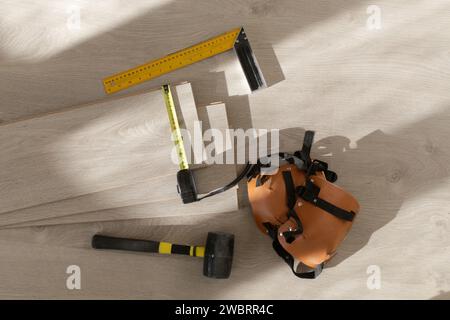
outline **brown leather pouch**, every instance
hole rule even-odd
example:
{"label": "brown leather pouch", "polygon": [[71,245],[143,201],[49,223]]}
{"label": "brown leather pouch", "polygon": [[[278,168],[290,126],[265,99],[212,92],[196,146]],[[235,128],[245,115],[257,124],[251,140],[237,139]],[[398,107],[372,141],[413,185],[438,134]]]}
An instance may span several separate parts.
{"label": "brown leather pouch", "polygon": [[[299,168],[297,164],[290,163],[280,166],[275,174],[267,175],[257,172],[248,180],[248,194],[254,219],[259,229],[272,237],[274,250],[290,265],[296,275],[302,278],[316,278],[320,273],[325,262],[330,259],[351,228],[354,217],[359,211],[359,204],[353,196],[327,179],[330,175],[328,169],[323,162],[309,160],[310,145],[304,148],[303,158],[307,155],[307,159],[303,159],[304,167]],[[295,261],[300,263],[294,268]],[[298,266],[302,269],[299,273]],[[309,135],[314,134],[308,131]]]}

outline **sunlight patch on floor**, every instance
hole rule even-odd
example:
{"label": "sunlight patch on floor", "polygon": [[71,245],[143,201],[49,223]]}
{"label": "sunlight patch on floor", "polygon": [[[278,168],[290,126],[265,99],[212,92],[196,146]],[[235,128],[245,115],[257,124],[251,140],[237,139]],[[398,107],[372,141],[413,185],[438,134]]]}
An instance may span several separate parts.
{"label": "sunlight patch on floor", "polygon": [[2,45],[2,51],[0,57],[0,61],[7,64],[24,63],[35,63],[49,58],[63,51],[74,47],[79,43],[111,30],[132,20],[146,12],[172,1],[168,0],[155,2],[149,1],[133,1],[133,5],[129,5],[125,0],[102,0],[93,2],[86,0],[46,0],[38,1],[26,0],[19,3],[15,1],[3,1],[0,7],[1,14],[0,19],[0,41]]}

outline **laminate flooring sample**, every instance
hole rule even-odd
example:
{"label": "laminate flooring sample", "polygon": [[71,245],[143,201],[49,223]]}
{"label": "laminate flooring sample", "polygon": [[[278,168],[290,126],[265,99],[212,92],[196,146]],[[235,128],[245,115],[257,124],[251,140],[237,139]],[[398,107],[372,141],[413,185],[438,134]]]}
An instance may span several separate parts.
{"label": "laminate flooring sample", "polygon": [[158,176],[163,176],[177,171],[177,165],[171,161],[170,155],[173,145],[171,141],[168,119],[161,91],[157,90],[141,94],[105,101],[0,126],[0,147],[2,154],[0,161],[0,214],[6,212],[79,196],[145,181]]}

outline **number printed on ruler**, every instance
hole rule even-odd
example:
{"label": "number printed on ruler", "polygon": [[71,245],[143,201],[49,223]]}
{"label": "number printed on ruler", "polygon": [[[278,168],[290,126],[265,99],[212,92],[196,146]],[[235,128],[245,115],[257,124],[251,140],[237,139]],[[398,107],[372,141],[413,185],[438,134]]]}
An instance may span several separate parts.
{"label": "number printed on ruler", "polygon": [[151,61],[145,64],[121,73],[108,77],[103,80],[104,87],[107,94],[111,94],[118,91],[123,90],[137,84],[144,82],[194,63],[211,57],[229,50],[233,48],[237,37],[242,29],[237,28],[230,31],[190,47],[168,55],[162,58]]}

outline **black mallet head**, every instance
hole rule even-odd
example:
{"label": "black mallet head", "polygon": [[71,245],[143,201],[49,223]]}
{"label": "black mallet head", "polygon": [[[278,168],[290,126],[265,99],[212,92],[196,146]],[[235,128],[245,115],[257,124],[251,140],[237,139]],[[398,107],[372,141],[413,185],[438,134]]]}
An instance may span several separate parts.
{"label": "black mallet head", "polygon": [[209,232],[207,238],[205,249],[204,262],[203,274],[208,277],[220,279],[225,279],[230,276],[232,264],[234,247],[234,236],[235,235],[221,232]]}

